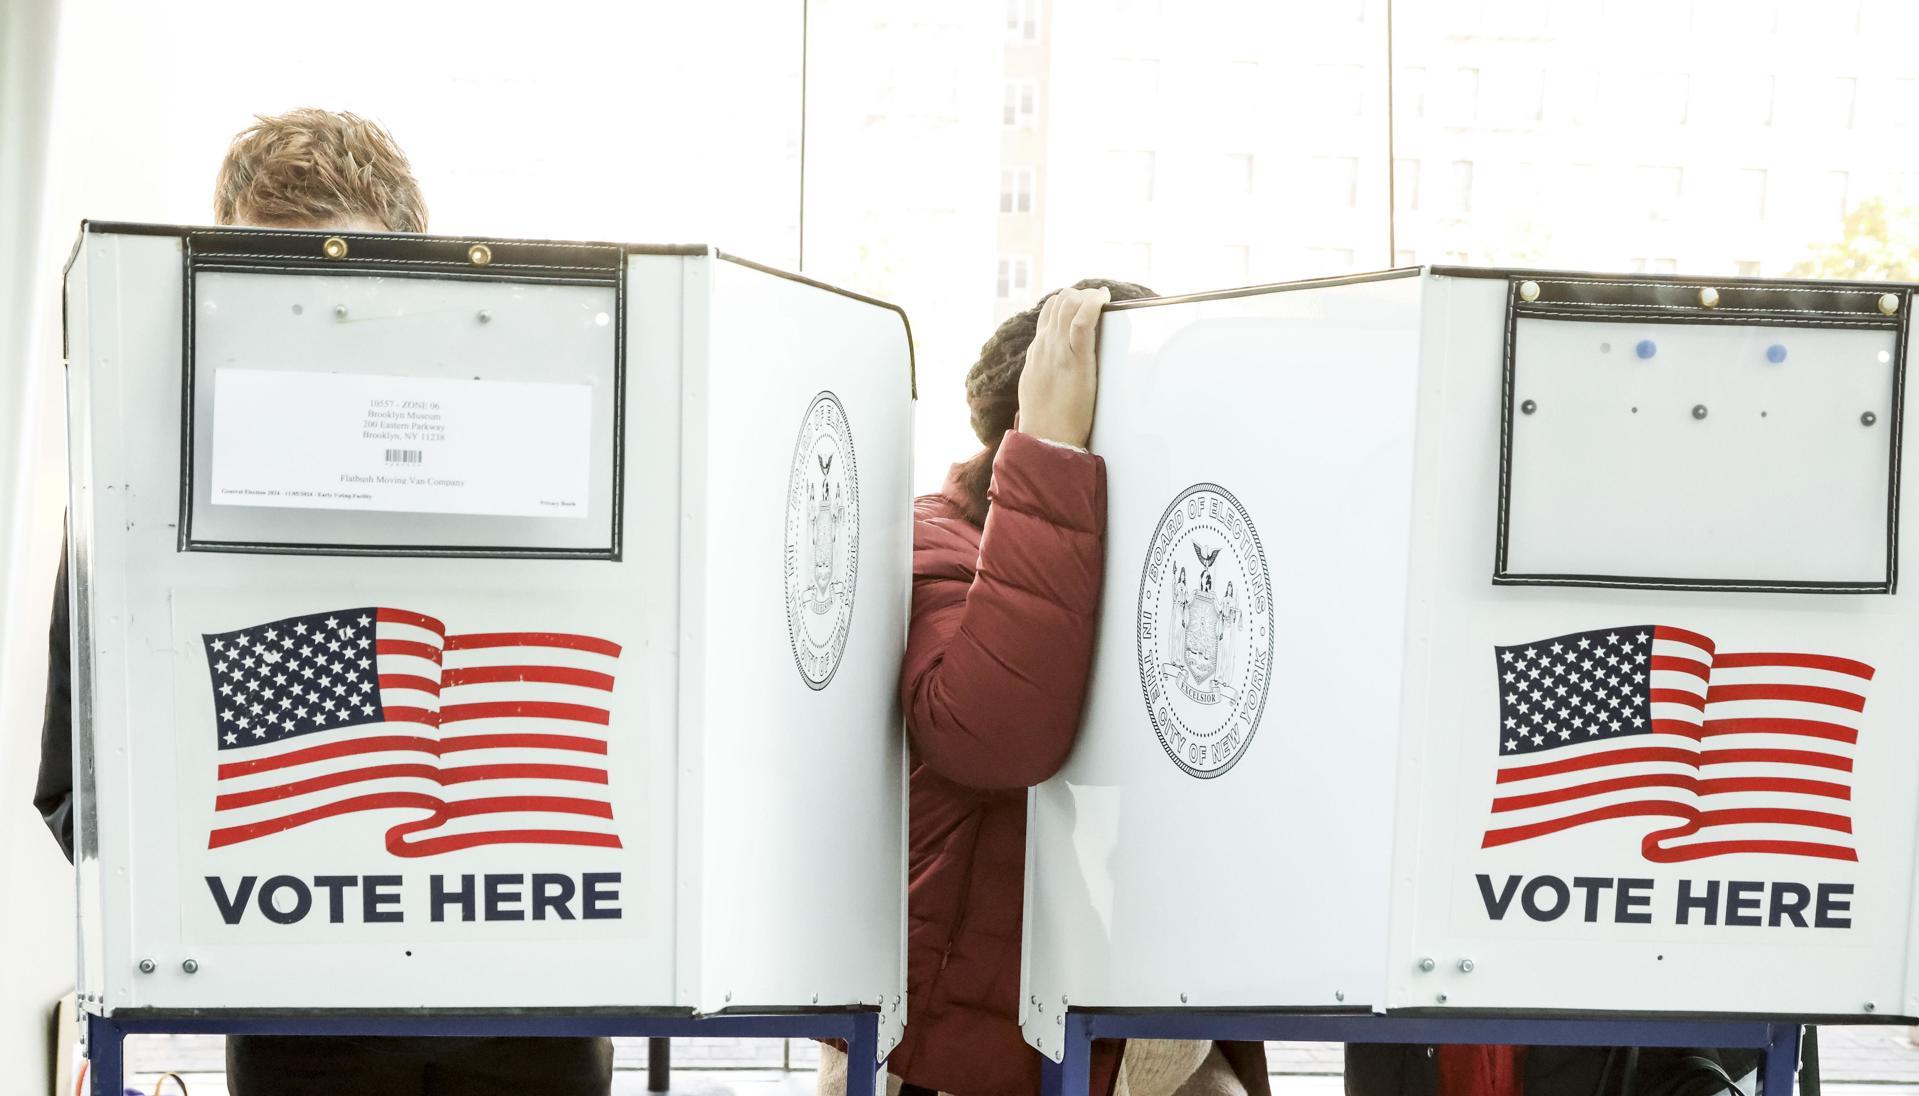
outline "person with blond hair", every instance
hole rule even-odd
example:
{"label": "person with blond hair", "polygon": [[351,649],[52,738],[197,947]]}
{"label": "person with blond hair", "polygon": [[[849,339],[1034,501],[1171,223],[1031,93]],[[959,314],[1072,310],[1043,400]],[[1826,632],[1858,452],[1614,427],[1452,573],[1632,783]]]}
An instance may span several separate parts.
{"label": "person with blond hair", "polygon": [[[237,1096],[435,1096],[605,1096],[611,1091],[612,1047],[607,1039],[544,1037],[372,1037],[230,1036],[226,1053],[229,1091]],[[384,126],[353,114],[305,108],[258,118],[235,137],[218,172],[214,198],[215,221],[222,225],[291,229],[418,233],[427,229],[427,207],[408,160]],[[73,859],[71,664],[72,646],[64,549],[56,580],[49,639],[49,676],[35,804],[69,859]]]}

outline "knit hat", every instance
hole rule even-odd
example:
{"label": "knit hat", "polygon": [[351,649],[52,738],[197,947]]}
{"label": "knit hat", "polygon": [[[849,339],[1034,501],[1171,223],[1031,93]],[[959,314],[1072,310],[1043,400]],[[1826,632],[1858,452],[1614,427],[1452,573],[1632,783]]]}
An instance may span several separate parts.
{"label": "knit hat", "polygon": [[[968,370],[965,380],[971,425],[981,442],[991,448],[1010,429],[1018,409],[1019,384],[1029,347],[1036,336],[1039,313],[1050,292],[1031,307],[1006,319],[981,348],[978,359]],[[1075,283],[1071,289],[1108,289],[1113,302],[1156,296],[1151,290],[1134,283],[1092,277]]]}

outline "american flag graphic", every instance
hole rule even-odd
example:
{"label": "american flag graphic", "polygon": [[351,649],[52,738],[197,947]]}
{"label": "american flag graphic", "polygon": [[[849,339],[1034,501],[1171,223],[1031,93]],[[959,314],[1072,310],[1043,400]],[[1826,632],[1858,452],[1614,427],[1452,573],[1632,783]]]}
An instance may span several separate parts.
{"label": "american flag graphic", "polygon": [[1647,625],[1574,633],[1520,645],[1494,647],[1500,700],[1497,785],[1482,847],[1502,846],[1616,818],[1662,819],[1640,842],[1645,859],[1663,864],[1736,853],[1763,853],[1855,861],[1850,804],[1853,761],[1873,667],[1848,658],[1793,652],[1722,652],[1704,635],[1679,628]]}
{"label": "american flag graphic", "polygon": [[608,709],[620,645],[593,636],[537,632],[452,634],[434,617],[401,609],[365,607],[284,618],[241,630],[203,635],[215,701],[218,775],[210,849],[239,844],[355,812],[397,810],[405,816],[387,831],[384,844],[394,856],[417,857],[484,845],[533,843],[620,848],[607,789]]}

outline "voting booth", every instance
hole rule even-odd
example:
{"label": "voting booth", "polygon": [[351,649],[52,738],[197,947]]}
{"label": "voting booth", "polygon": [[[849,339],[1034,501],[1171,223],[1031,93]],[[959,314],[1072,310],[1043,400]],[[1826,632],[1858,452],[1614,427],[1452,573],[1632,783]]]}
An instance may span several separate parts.
{"label": "voting booth", "polygon": [[1339,1011],[1437,1016],[1633,1015],[1868,1019],[1919,1015],[1911,951],[1919,736],[1919,605],[1898,584],[1907,286],[1424,268],[1109,306],[1100,330],[1101,398],[1093,445],[1109,466],[1105,603],[1082,734],[1063,771],[1032,794],[1022,1023],[1029,1041],[1057,1060],[1069,1009]]}
{"label": "voting booth", "polygon": [[912,349],[899,309],[709,249],[90,223],[82,230],[67,278],[81,1001],[97,1017],[375,1011],[697,1015],[877,1010],[883,1055],[903,1024],[903,757],[896,684],[909,596]]}

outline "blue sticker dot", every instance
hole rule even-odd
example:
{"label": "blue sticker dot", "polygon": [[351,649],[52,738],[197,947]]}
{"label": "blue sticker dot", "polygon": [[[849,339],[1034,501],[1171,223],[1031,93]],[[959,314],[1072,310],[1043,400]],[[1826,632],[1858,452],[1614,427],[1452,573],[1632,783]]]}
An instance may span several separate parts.
{"label": "blue sticker dot", "polygon": [[1642,339],[1635,345],[1635,353],[1641,359],[1652,359],[1657,352],[1656,343],[1650,339]]}
{"label": "blue sticker dot", "polygon": [[1787,348],[1782,344],[1772,344],[1766,351],[1767,360],[1774,364],[1783,363],[1787,357]]}

